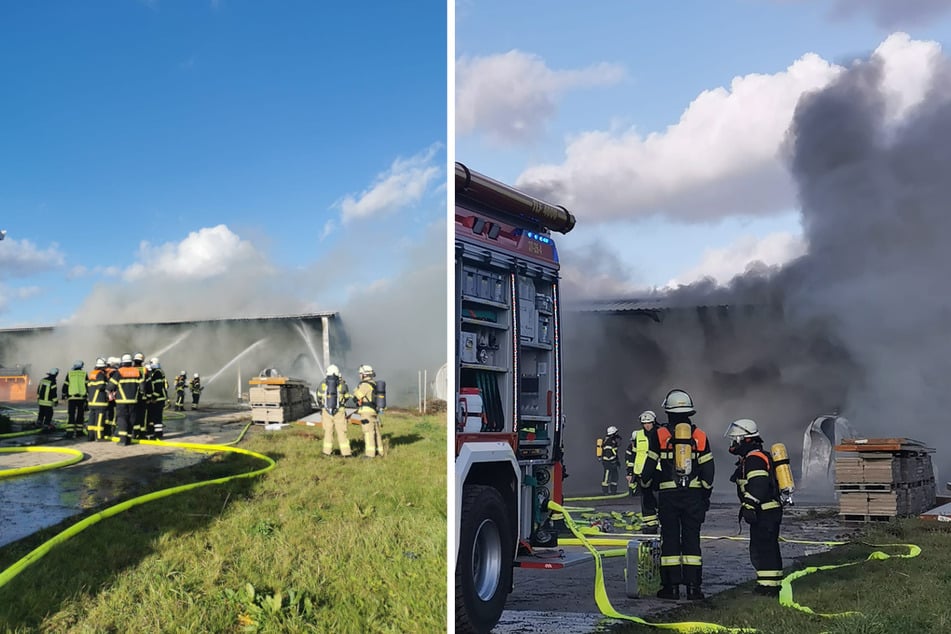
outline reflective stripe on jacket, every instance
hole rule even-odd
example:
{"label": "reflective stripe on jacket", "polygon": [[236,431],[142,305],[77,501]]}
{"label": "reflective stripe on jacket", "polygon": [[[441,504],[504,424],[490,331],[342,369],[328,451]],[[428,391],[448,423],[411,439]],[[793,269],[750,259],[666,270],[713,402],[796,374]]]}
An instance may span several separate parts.
{"label": "reflective stripe on jacket", "polygon": [[[691,437],[693,467],[687,478],[686,487],[690,489],[712,490],[714,481],[714,466],[713,455],[705,433],[694,425]],[[674,467],[673,434],[665,427],[661,427],[657,433],[657,442],[660,471],[658,487],[660,491],[683,488],[679,483]],[[650,458],[646,466],[649,468]]]}
{"label": "reflective stripe on jacket", "polygon": [[756,449],[739,458],[736,481],[737,493],[741,503],[745,507],[760,510],[778,509],[782,507],[778,493],[778,488],[773,485],[774,475],[772,461],[763,451]]}
{"label": "reflective stripe on jacket", "polygon": [[122,404],[133,404],[137,402],[139,398],[139,394],[143,379],[140,368],[127,366],[124,366],[119,368],[110,380],[115,386],[117,390],[116,398],[116,402]]}

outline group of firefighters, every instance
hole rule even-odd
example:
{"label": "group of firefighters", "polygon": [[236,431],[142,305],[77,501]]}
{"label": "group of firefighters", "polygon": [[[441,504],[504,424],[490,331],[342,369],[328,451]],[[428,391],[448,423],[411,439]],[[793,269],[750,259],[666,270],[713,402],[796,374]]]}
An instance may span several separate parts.
{"label": "group of firefighters", "polygon": [[[703,600],[700,531],[710,504],[714,480],[714,460],[706,434],[690,419],[696,412],[691,396],[683,390],[675,389],[669,392],[663,402],[667,423],[659,421],[653,411],[644,411],[639,418],[641,428],[632,433],[630,446],[625,453],[626,473],[631,495],[640,494],[643,532],[656,535],[659,526],[661,541],[661,587],[656,596],[665,599],[680,599],[680,585],[685,585],[687,600]],[[750,526],[750,558],[757,575],[755,593],[772,596],[778,595],[783,574],[779,536],[785,499],[777,478],[777,469],[788,465],[788,459],[778,460],[763,450],[763,442],[756,423],[749,418],[732,422],[725,435],[731,440],[730,453],[738,458],[732,477],[740,503],[739,518]],[[602,482],[603,494],[616,493],[620,463],[620,439],[617,427],[611,426],[599,444],[604,474]]]}
{"label": "group of firefighters", "polygon": [[352,457],[352,451],[348,437],[346,407],[350,406],[356,408],[354,415],[360,422],[364,436],[365,446],[364,458],[383,457],[384,451],[381,436],[381,428],[380,415],[386,406],[385,395],[385,382],[377,380],[375,372],[371,366],[364,364],[358,368],[359,383],[351,394],[346,382],[336,365],[328,366],[326,375],[317,392],[318,405],[321,409],[321,420],[324,431],[322,453],[326,456],[332,456],[335,434],[341,457]]}
{"label": "group of firefighters", "polygon": [[[66,438],[79,438],[85,435],[89,441],[117,438],[123,445],[130,445],[133,439],[161,439],[164,433],[163,412],[169,404],[168,381],[158,358],[153,356],[147,363],[143,353],[127,354],[117,357],[101,357],[96,359],[93,369],[87,372],[82,361],[76,361],[66,375],[61,388],[62,399],[67,402]],[[53,409],[60,399],[57,389],[58,368],[52,368],[39,383],[37,388],[38,414],[36,425],[46,430],[53,430]],[[193,409],[197,409],[202,388],[200,375],[196,372],[189,383],[184,369],[175,379],[176,398],[175,409],[183,411],[186,385],[191,390]]]}

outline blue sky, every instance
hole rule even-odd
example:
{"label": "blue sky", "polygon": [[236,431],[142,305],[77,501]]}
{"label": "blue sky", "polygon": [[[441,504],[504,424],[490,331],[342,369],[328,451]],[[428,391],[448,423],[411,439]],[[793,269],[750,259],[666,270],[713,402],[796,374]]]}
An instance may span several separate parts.
{"label": "blue sky", "polygon": [[601,296],[633,296],[710,276],[723,285],[755,261],[775,267],[805,252],[794,185],[782,158],[784,134],[800,94],[824,87],[851,62],[877,54],[886,60],[886,83],[903,109],[922,97],[923,70],[934,57],[945,57],[951,41],[951,13],[945,0],[747,0],[656,2],[609,0],[593,4],[559,1],[460,0],[456,5],[455,74],[456,159],[476,170],[565,205],[579,217],[573,233],[559,238],[566,282],[578,293]]}
{"label": "blue sky", "polygon": [[344,310],[386,292],[409,298],[445,279],[446,156],[446,4],[440,0],[400,3],[255,2],[238,0],[70,2],[4,3],[0,9],[0,118],[3,128],[0,156],[0,227],[9,233],[0,244],[0,327],[48,325],[74,321],[120,322],[275,314],[313,310]]}

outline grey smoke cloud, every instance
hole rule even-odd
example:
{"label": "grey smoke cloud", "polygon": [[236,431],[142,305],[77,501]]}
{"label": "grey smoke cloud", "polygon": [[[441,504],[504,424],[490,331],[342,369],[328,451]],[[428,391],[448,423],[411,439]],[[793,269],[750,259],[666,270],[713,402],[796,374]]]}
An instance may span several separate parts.
{"label": "grey smoke cloud", "polygon": [[628,438],[640,410],[657,408],[666,391],[677,386],[689,390],[698,404],[697,421],[711,437],[718,463],[718,491],[730,490],[725,479],[733,467],[722,434],[731,420],[750,416],[760,422],[768,442],[784,441],[798,462],[804,429],[812,418],[839,406],[862,436],[909,436],[937,448],[935,459],[941,482],[951,475],[951,440],[944,430],[943,411],[951,368],[951,341],[947,327],[951,311],[946,279],[951,263],[951,218],[948,203],[951,198],[951,77],[946,58],[939,60],[924,99],[897,119],[889,114],[887,91],[882,88],[882,63],[874,57],[854,64],[827,87],[804,96],[798,104],[784,150],[797,187],[807,252],[780,269],[748,273],[721,287],[710,280],[684,287],[658,298],[671,309],[650,315],[578,313],[566,315],[566,449],[569,471],[582,477],[568,481],[569,490],[595,490],[601,474],[593,453],[594,440],[608,424],[617,424]]}
{"label": "grey smoke cloud", "polygon": [[831,9],[831,14],[834,18],[841,19],[851,18],[863,13],[868,13],[879,27],[891,29],[922,25],[944,14],[948,13],[951,8],[951,2],[945,0],[836,0]]}

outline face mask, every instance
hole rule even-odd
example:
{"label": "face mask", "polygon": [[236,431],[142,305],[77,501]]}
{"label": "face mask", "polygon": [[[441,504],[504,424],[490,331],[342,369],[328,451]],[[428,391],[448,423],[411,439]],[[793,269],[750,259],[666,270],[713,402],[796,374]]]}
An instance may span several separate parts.
{"label": "face mask", "polygon": [[730,453],[736,455],[741,445],[741,441],[737,440],[733,440],[728,450],[729,452]]}

